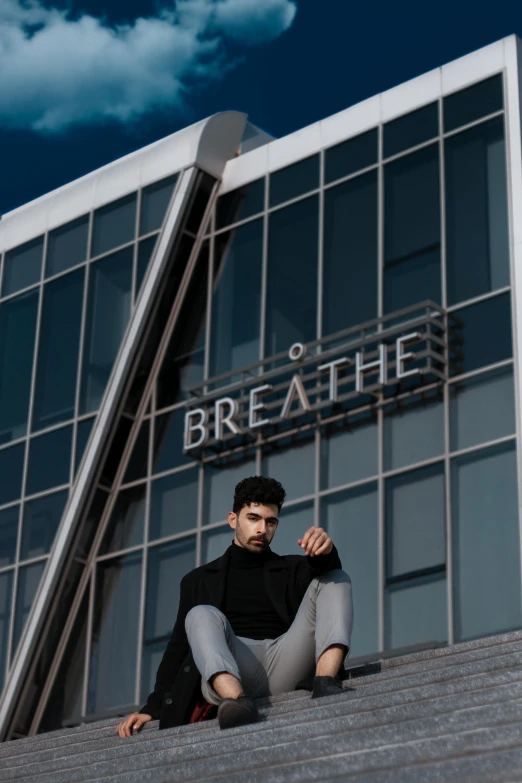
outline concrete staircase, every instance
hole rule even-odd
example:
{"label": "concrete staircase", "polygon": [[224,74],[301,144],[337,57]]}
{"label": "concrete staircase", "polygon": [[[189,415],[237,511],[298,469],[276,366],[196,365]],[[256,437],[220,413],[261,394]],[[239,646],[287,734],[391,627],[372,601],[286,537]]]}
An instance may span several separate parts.
{"label": "concrete staircase", "polygon": [[522,781],[522,631],[382,661],[380,671],[345,681],[345,694],[312,701],[308,692],[298,691],[260,702],[263,723],[222,732],[214,721],[158,732],[156,723],[149,724],[139,734],[122,741],[115,733],[115,719],[45,734],[0,745],[0,782],[32,780],[40,783],[107,782],[124,783],[196,781],[266,783],[344,780],[378,783],[412,783],[455,780],[461,783]]}

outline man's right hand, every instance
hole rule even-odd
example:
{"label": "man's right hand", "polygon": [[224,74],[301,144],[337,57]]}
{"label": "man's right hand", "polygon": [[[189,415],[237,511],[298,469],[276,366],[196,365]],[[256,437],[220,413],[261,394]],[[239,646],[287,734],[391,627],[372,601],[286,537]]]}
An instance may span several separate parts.
{"label": "man's right hand", "polygon": [[117,726],[116,731],[121,738],[130,737],[134,731],[136,731],[146,723],[152,720],[152,716],[141,713],[134,713],[129,716]]}

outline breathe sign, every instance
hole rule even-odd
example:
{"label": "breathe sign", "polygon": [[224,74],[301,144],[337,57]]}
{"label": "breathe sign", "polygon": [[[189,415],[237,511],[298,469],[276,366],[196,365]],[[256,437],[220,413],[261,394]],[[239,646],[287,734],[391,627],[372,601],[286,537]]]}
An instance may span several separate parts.
{"label": "breathe sign", "polygon": [[[447,317],[439,306],[427,302],[417,306],[307,344],[295,343],[288,350],[252,365],[203,382],[190,388],[192,399],[187,403],[184,419],[184,453],[209,448],[221,452],[231,449],[235,452],[255,442],[271,441],[291,434],[292,426],[297,429],[308,428],[333,419],[360,412],[362,408],[379,406],[409,385],[408,393],[414,393],[447,377]],[[383,395],[384,387],[389,387],[387,395]]]}

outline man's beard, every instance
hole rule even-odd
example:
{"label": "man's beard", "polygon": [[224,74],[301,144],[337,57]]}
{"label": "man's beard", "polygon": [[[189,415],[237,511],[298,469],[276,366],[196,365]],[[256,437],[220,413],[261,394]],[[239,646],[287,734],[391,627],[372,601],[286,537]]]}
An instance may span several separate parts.
{"label": "man's beard", "polygon": [[[269,545],[269,541],[264,536],[247,538],[244,534],[239,524],[236,529],[236,535],[239,542],[244,548],[250,551],[259,553],[265,551]],[[263,543],[254,543],[258,541]]]}

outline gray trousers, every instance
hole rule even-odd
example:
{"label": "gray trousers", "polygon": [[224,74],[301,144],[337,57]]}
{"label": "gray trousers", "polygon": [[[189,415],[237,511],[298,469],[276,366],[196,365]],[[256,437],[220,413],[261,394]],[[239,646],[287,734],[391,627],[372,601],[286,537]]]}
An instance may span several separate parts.
{"label": "gray trousers", "polygon": [[330,645],[345,645],[349,650],[353,619],[353,609],[350,577],[342,570],[333,570],[312,581],[302,601],[296,616],[288,631],[275,639],[254,640],[236,636],[224,614],[212,605],[199,605],[191,609],[186,616],[185,628],[195,663],[202,677],[202,694],[208,702],[217,705],[221,700],[208,681],[217,673],[228,672],[242,682],[245,693],[254,698],[264,697],[294,690],[297,683],[314,673],[316,661]]}

